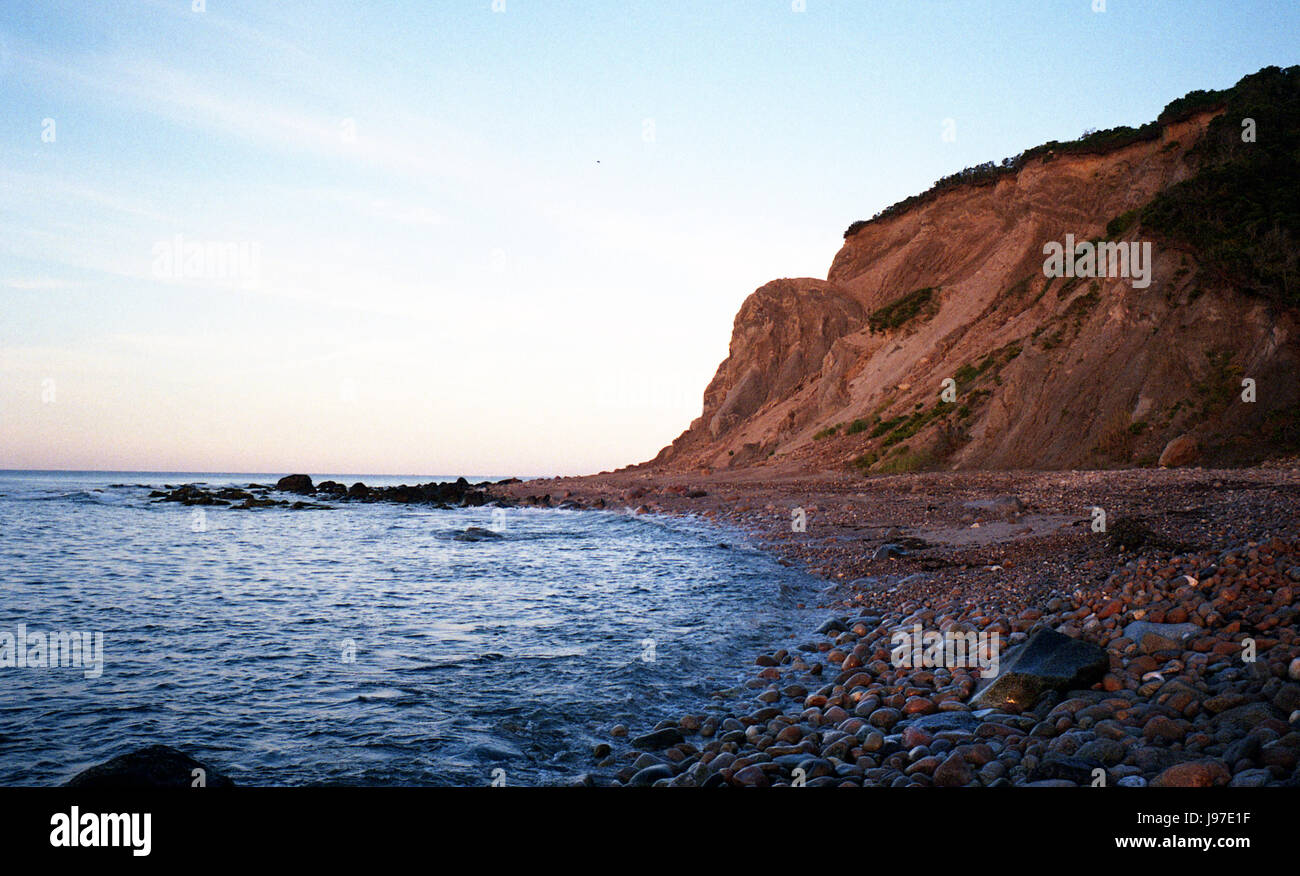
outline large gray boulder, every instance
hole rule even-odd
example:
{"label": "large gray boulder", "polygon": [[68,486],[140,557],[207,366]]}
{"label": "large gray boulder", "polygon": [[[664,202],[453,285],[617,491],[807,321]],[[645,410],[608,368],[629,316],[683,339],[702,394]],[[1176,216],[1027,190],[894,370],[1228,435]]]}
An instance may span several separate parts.
{"label": "large gray boulder", "polygon": [[1041,694],[1051,690],[1064,690],[1087,688],[1101,680],[1109,668],[1109,657],[1104,649],[1092,643],[1069,637],[1051,630],[1042,630],[1023,645],[1002,657],[1003,664],[997,677],[977,691],[970,704],[973,708],[1030,709]]}

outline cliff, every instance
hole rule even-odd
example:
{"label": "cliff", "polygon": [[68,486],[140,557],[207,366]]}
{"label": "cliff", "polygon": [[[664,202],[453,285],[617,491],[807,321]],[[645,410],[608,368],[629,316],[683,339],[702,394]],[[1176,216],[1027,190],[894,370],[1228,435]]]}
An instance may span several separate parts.
{"label": "cliff", "polygon": [[[1070,144],[1048,144],[1005,162],[969,170],[850,229],[825,278],[771,281],[748,297],[736,317],[729,352],[705,392],[702,415],[647,466],[679,471],[795,461],[810,470],[853,466],[866,473],[936,468],[1093,468],[1156,464],[1169,441],[1184,437],[1164,461],[1243,464],[1294,451],[1300,443],[1300,346],[1296,261],[1300,68],[1269,68],[1222,92],[1197,92],[1170,105],[1158,121],[1139,129],[1116,129]],[[1128,276],[1048,276],[1044,246],[1069,241],[1122,243],[1135,258],[1149,250],[1150,264],[1130,263]],[[1246,112],[1271,141],[1246,141],[1240,134]]]}

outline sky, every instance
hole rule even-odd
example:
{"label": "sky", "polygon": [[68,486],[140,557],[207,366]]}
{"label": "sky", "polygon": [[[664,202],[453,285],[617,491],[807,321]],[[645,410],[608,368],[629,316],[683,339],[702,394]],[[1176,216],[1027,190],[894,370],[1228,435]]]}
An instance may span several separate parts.
{"label": "sky", "polygon": [[747,294],[775,277],[825,277],[846,227],[962,168],[1092,129],[1149,122],[1171,100],[1197,88],[1224,88],[1263,66],[1300,62],[1300,5],[1293,2],[848,0],[419,0],[365,3],[209,0],[2,0],[0,21],[0,468],[502,475],[582,474],[649,459],[700,415],[703,389],[726,354],[734,315]]}

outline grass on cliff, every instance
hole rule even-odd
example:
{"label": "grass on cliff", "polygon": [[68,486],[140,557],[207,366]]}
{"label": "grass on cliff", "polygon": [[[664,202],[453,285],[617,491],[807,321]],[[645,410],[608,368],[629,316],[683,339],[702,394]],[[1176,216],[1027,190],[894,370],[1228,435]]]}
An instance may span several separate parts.
{"label": "grass on cliff", "polygon": [[[865,431],[867,426],[871,426],[867,439],[870,446],[849,462],[851,466],[864,474],[911,471],[936,465],[968,439],[963,423],[992,392],[989,388],[972,389],[973,385],[988,380],[999,383],[1001,368],[1021,354],[1023,348],[1021,342],[1012,342],[985,355],[977,364],[969,363],[958,369],[954,377],[960,396],[958,401],[950,402],[939,399],[929,408],[918,402],[913,412],[885,419],[877,415],[871,425],[861,420],[854,421],[854,425],[863,424],[853,432]],[[903,443],[936,424],[940,431],[927,447],[911,450]]]}
{"label": "grass on cliff", "polygon": [[913,451],[904,445],[897,448],[896,452],[888,456],[877,464],[874,471],[880,474],[891,474],[906,473],[920,470],[930,467],[934,461],[930,453],[924,450]]}
{"label": "grass on cliff", "polygon": [[898,328],[923,313],[931,316],[937,308],[934,301],[935,287],[925,287],[908,293],[900,298],[874,311],[868,318],[868,325],[872,331],[884,331]]}
{"label": "grass on cliff", "polygon": [[905,418],[898,418],[902,421],[883,439],[882,446],[887,447],[897,444],[914,436],[932,422],[948,414],[956,409],[956,404],[947,402],[939,401],[931,409],[918,411]]}

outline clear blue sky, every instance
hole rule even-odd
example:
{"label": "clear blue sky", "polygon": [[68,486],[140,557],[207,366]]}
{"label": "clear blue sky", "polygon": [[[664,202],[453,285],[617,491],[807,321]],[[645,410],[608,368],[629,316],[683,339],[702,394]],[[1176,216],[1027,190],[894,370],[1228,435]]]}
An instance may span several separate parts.
{"label": "clear blue sky", "polygon": [[[809,0],[801,13],[788,0],[585,2],[458,0],[353,4],[208,0],[200,13],[187,1],[4,0],[0,35],[0,468],[38,467],[196,470],[537,473],[594,471],[648,458],[699,414],[701,391],[724,355],[735,310],[756,286],[780,276],[824,276],[845,227],[963,167],[1096,128],[1143,123],[1190,89],[1226,87],[1259,67],[1300,62],[1300,3],[1108,0],[1102,13],[1088,0],[1013,2]],[[255,245],[257,259],[232,279],[159,273],[157,245],[187,240]],[[945,118],[955,122],[955,141],[941,137]]]}

